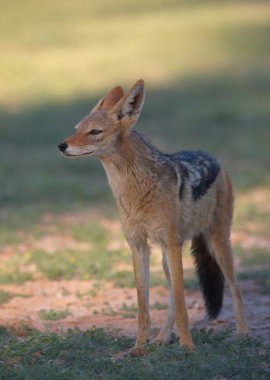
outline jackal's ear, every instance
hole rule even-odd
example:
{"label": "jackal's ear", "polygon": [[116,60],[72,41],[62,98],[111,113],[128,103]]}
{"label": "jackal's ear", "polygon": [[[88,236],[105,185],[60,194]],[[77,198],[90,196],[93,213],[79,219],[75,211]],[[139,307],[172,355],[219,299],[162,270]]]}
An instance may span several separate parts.
{"label": "jackal's ear", "polygon": [[124,95],[123,88],[120,86],[118,86],[114,88],[102,98],[99,101],[96,105],[91,111],[90,113],[92,113],[100,109],[111,109]]}
{"label": "jackal's ear", "polygon": [[121,123],[123,125],[127,127],[132,127],[137,121],[140,115],[143,106],[145,94],[144,87],[144,81],[139,79],[132,88],[129,93],[120,100],[118,102],[109,112],[116,117]]}

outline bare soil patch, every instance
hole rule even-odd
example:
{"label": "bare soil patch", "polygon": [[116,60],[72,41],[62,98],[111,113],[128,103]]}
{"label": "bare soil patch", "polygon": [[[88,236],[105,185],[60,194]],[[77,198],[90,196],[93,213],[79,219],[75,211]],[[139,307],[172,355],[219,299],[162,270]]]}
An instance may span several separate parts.
{"label": "bare soil patch", "polygon": [[[79,281],[75,280],[69,281],[52,281],[41,279],[34,281],[30,281],[20,285],[2,285],[0,289],[15,294],[25,295],[27,297],[15,296],[7,303],[0,306],[0,325],[13,327],[19,331],[25,326],[47,332],[54,331],[62,331],[76,327],[83,330],[96,326],[111,330],[118,335],[125,335],[133,337],[136,335],[137,325],[136,311],[127,316],[123,316],[123,309],[132,310],[137,306],[135,289],[113,287],[111,283],[105,283],[100,289],[95,289],[91,281]],[[259,335],[270,342],[270,295],[260,295],[258,288],[252,280],[241,282],[244,299],[246,316],[252,335]],[[206,317],[201,292],[186,290],[186,300],[191,328],[210,329],[235,328],[231,297],[227,288],[226,290],[222,312],[217,320],[209,321]],[[168,289],[161,287],[151,288],[151,302],[152,308],[151,313],[153,333],[161,326],[167,312],[163,307],[168,301]],[[64,319],[56,321],[42,321],[39,316],[40,310],[69,310],[70,314]],[[163,305],[161,310],[157,310],[156,305]]]}
{"label": "bare soil patch", "polygon": [[[0,305],[0,325],[9,326],[23,332],[22,325],[43,331],[62,331],[76,327],[83,330],[96,326],[108,329],[119,335],[135,336],[137,328],[137,302],[135,289],[115,287],[112,282],[98,281],[85,280],[60,280],[50,281],[33,266],[34,280],[19,285],[13,284],[0,285],[0,291],[5,291],[12,295],[8,301]],[[67,232],[60,234],[53,230],[49,231],[45,227],[59,223],[68,227],[73,225],[87,223],[89,218],[98,219],[100,224],[109,234],[108,250],[115,250],[128,247],[123,239],[118,239],[120,228],[120,222],[103,218],[95,208],[84,212],[65,214],[57,216],[46,213],[40,221],[47,233],[38,239],[26,238],[24,242],[16,245],[5,246],[1,251],[1,260],[8,263],[14,253],[25,254],[28,250],[39,249],[50,254],[56,254],[60,249],[91,250],[93,244],[83,241],[78,241]],[[254,280],[240,281],[244,299],[246,318],[253,336],[259,335],[270,342],[270,294],[261,294],[261,290]],[[235,329],[235,324],[232,306],[232,299],[226,288],[222,312],[217,320],[209,321],[206,316],[201,291],[186,290],[186,300],[191,328],[207,329],[212,328],[216,330],[229,327]],[[151,316],[153,329],[153,333],[160,327],[166,315],[166,306],[168,302],[168,289],[161,286],[150,289]],[[268,237],[249,233],[254,228],[246,228],[232,232],[232,243],[246,249],[251,249],[255,247],[270,248],[270,241]],[[39,313],[42,310],[68,310],[69,314],[66,318],[54,321],[42,320]],[[120,261],[111,269],[118,270],[132,270],[131,264]],[[189,271],[194,267],[191,257],[184,257],[184,268]],[[265,194],[259,191],[253,195],[256,201],[265,200]],[[161,265],[156,262],[151,269],[152,274],[161,269]],[[235,262],[237,268],[243,270],[238,258]],[[158,255],[154,249],[153,256]],[[246,200],[244,195],[240,201]]]}

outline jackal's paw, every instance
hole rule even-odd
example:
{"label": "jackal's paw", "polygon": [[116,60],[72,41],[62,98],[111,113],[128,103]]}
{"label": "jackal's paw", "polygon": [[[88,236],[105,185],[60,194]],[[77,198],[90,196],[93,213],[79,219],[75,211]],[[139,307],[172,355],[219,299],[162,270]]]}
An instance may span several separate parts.
{"label": "jackal's paw", "polygon": [[181,346],[188,351],[191,352],[195,351],[195,347],[193,343],[194,342],[188,342],[186,343],[182,343]]}
{"label": "jackal's paw", "polygon": [[129,350],[127,354],[130,356],[135,357],[141,356],[145,356],[146,355],[146,351],[145,347],[141,346],[135,346],[133,347]]}
{"label": "jackal's paw", "polygon": [[171,341],[171,334],[165,336],[163,335],[158,334],[152,341],[151,339],[151,344],[153,344],[157,346],[163,346],[168,345]]}
{"label": "jackal's paw", "polygon": [[112,356],[112,361],[115,362],[119,360],[121,360],[129,356],[133,357],[144,356],[146,353],[146,351],[144,347],[135,346],[131,348],[132,349],[122,351]]}
{"label": "jackal's paw", "polygon": [[247,325],[243,325],[245,326],[242,326],[238,328],[237,329],[237,335],[243,336],[247,336],[249,333],[249,329]]}
{"label": "jackal's paw", "polygon": [[112,356],[111,360],[114,362],[117,362],[115,361],[121,360],[128,356],[129,350],[125,350],[120,352],[119,352],[116,354]]}

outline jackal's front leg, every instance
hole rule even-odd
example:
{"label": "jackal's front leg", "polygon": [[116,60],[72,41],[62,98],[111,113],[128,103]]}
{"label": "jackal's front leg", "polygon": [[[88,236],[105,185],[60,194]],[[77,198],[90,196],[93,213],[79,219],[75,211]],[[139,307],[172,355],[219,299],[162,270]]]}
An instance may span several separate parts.
{"label": "jackal's front leg", "polygon": [[175,307],[175,320],[179,334],[180,340],[182,345],[186,348],[190,350],[194,348],[193,342],[190,333],[188,316],[185,302],[184,291],[183,266],[182,268],[182,250],[180,245],[176,238],[173,236],[169,238],[167,250],[169,269],[171,279],[172,289]]}
{"label": "jackal's front leg", "polygon": [[134,269],[135,279],[137,291],[138,309],[138,333],[136,342],[134,347],[131,349],[130,354],[134,356],[141,355],[143,352],[142,348],[147,341],[149,335],[151,320],[150,322],[149,307],[149,259],[150,251],[147,242],[142,242],[139,244],[130,244],[132,251],[132,257]]}

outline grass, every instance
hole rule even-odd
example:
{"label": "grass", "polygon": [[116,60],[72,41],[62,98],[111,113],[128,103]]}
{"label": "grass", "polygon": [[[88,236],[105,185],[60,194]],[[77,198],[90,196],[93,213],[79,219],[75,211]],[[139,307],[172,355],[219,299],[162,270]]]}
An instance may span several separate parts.
{"label": "grass", "polygon": [[13,266],[9,266],[11,267],[3,272],[5,273],[1,273],[0,278],[0,284],[22,284],[27,281],[32,280],[32,274],[29,272],[24,272],[20,270],[15,267],[15,271]]}
{"label": "grass", "polygon": [[[11,4],[6,4],[2,9],[0,21],[4,32],[1,36],[1,44],[9,48],[1,61],[1,69],[3,73],[3,84],[0,96],[0,101],[11,109],[21,108],[23,104],[35,103],[49,99],[68,99],[77,94],[88,94],[103,90],[121,80],[126,85],[131,78],[141,77],[143,73],[150,83],[169,84],[174,83],[175,78],[184,78],[196,74],[218,72],[223,69],[248,71],[247,62],[260,72],[261,65],[267,71],[269,19],[268,4],[262,1],[257,4],[250,3],[220,1],[216,2],[206,1],[180,2],[169,0],[165,4],[160,0],[137,1],[136,5],[119,0],[112,6],[104,0],[89,3],[82,0],[77,2],[69,1],[65,6],[44,4],[40,1],[27,0],[24,7],[17,0]],[[254,50],[260,57],[259,65]],[[42,4],[43,13],[39,11]]]}
{"label": "grass", "polygon": [[15,297],[26,298],[30,297],[29,296],[28,294],[24,294],[8,292],[3,290],[0,290],[0,305],[9,302],[9,300],[10,300]]}
{"label": "grass", "polygon": [[166,304],[162,304],[159,302],[155,302],[152,306],[153,309],[160,310],[164,310],[168,309],[168,305]]}
{"label": "grass", "polygon": [[[115,264],[122,263],[127,263],[131,264],[131,257],[130,252],[121,250],[111,251],[106,248],[102,239],[101,244],[96,244],[95,247],[89,250],[68,250],[58,251],[52,254],[41,250],[28,252],[24,255],[14,255],[12,262],[2,264],[2,272],[0,275],[0,284],[21,284],[32,279],[34,275],[27,268],[34,264],[36,271],[52,281],[64,279],[69,280],[73,279],[86,280],[94,280],[111,281],[115,287],[122,288],[131,288],[135,287],[135,283],[133,270],[122,270],[112,269]],[[191,290],[198,289],[198,282],[193,270],[186,269],[185,274],[184,283],[186,288]],[[165,286],[167,283],[163,271],[159,271],[151,274],[150,287]],[[94,288],[88,293],[93,296],[97,294]]]}
{"label": "grass", "polygon": [[250,269],[248,269],[245,271],[243,271],[238,274],[238,278],[241,280],[254,280],[257,285],[258,285],[260,289],[260,293],[268,295],[270,292],[270,274],[269,267],[266,267],[266,268],[254,270]]}
{"label": "grass", "polygon": [[14,2],[1,7],[0,23],[5,31],[0,37],[0,44],[5,48],[5,55],[1,56],[0,69],[2,74],[0,101],[1,177],[3,181],[0,191],[0,202],[4,205],[0,220],[7,221],[0,232],[0,241],[9,242],[15,239],[11,231],[24,230],[32,233],[40,216],[45,212],[82,209],[90,202],[111,205],[112,200],[103,170],[95,159],[69,161],[61,157],[57,151],[57,143],[72,132],[73,125],[85,114],[108,88],[118,83],[129,86],[142,75],[147,82],[147,96],[145,106],[138,129],[151,137],[161,148],[169,151],[183,149],[203,149],[215,153],[232,175],[237,188],[242,189],[268,184],[269,98],[268,88],[270,83],[268,34],[269,30],[268,4],[262,0],[255,3],[198,1],[180,3],[173,0],[166,2],[140,1],[134,6],[119,0],[112,7],[106,2],[69,1],[65,7],[42,3],[43,12],[38,12],[40,1],[27,0],[22,7]]}
{"label": "grass", "polygon": [[100,314],[104,316],[120,316],[123,318],[136,318],[138,309],[137,306],[133,305],[128,305],[125,303],[123,303],[121,307],[118,309],[117,310],[110,307],[103,308],[99,314],[96,310],[95,315]]}
{"label": "grass", "polygon": [[12,297],[11,293],[9,292],[5,292],[7,291],[0,290],[0,305],[8,302]]}
{"label": "grass", "polygon": [[38,314],[40,319],[46,321],[55,321],[63,319],[67,317],[71,314],[69,310],[65,309],[66,310],[57,310],[51,309],[49,310],[40,310]]}
{"label": "grass", "polygon": [[255,339],[235,339],[228,330],[215,334],[195,330],[191,332],[197,348],[194,353],[189,353],[184,350],[176,343],[166,348],[159,348],[149,345],[147,356],[135,359],[127,358],[113,362],[111,356],[120,351],[129,348],[134,342],[129,339],[123,338],[115,339],[108,335],[101,329],[95,329],[82,332],[71,330],[66,335],[53,334],[45,335],[38,333],[31,334],[24,339],[18,339],[12,333],[2,328],[0,344],[0,379],[12,378],[17,379],[62,379],[128,379],[175,379],[181,375],[181,379],[210,379],[219,378],[242,379],[269,379],[269,371],[270,347]]}
{"label": "grass", "polygon": [[[141,0],[135,2],[68,0],[65,4],[27,0],[23,4],[18,0],[1,5],[0,20],[0,46],[5,53],[0,56],[1,87],[0,92],[0,204],[0,284],[19,284],[42,277],[52,280],[95,280],[97,285],[88,292],[93,299],[101,290],[105,282],[112,281],[116,287],[135,287],[129,251],[124,244],[124,237],[114,225],[118,217],[104,171],[96,159],[66,160],[57,152],[57,143],[73,132],[73,127],[111,86],[121,84],[128,88],[140,77],[146,80],[147,95],[142,117],[136,128],[148,136],[163,150],[196,149],[206,150],[216,155],[233,179],[236,196],[234,231],[245,236],[234,248],[242,269],[238,278],[256,281],[264,295],[269,293],[269,202],[270,80],[269,57],[270,8],[267,2],[208,0],[181,1]],[[269,347],[259,340],[234,339],[229,332],[210,334],[195,330],[193,336],[198,348],[194,354],[188,354],[174,344],[167,348],[148,347],[148,357],[112,363],[109,356],[131,346],[133,341],[123,338],[115,339],[99,329],[83,332],[72,330],[67,335],[33,332],[18,338],[15,333],[2,328],[0,340],[0,379],[151,379],[221,379],[269,379]],[[69,237],[73,245],[47,249],[39,244],[46,237],[59,238],[64,244]],[[185,272],[185,287],[192,290],[198,286],[192,270]],[[7,306],[10,299],[21,294],[0,289],[0,304]],[[154,270],[150,286],[165,286],[165,280],[162,273]],[[136,310],[124,305],[120,316],[135,316]],[[41,318],[58,318],[58,310],[46,310]],[[162,310],[167,305],[153,304],[153,309]],[[108,220],[112,229],[104,227],[104,220]],[[120,245],[115,248],[110,244],[116,242]],[[77,292],[78,299],[86,294]]]}
{"label": "grass", "polygon": [[242,280],[254,280],[259,287],[261,294],[270,294],[270,256],[269,249],[263,248],[255,247],[251,249],[243,249],[239,247],[236,247],[236,253],[242,264],[244,269],[238,274],[238,278]]}
{"label": "grass", "polygon": [[270,260],[270,255],[269,250],[270,249],[257,247],[256,246],[248,249],[244,249],[240,247],[236,247],[236,253],[241,260],[241,263],[244,265],[253,266],[258,265],[262,265],[261,266],[269,264]]}
{"label": "grass", "polygon": [[[40,251],[33,252],[28,262],[35,263],[37,270],[44,274],[48,278],[52,280],[63,279],[70,279],[75,278],[85,280],[89,279],[93,280],[100,279],[113,281],[117,276],[118,272],[112,273],[112,266],[118,261],[123,259],[121,255],[118,251],[110,252],[98,245],[94,247],[96,248],[89,251],[69,250],[61,251],[53,255]],[[108,260],[108,255],[110,256],[110,260]]]}

